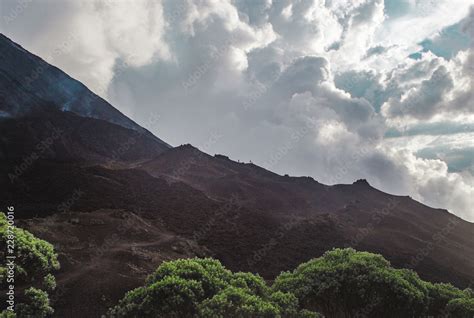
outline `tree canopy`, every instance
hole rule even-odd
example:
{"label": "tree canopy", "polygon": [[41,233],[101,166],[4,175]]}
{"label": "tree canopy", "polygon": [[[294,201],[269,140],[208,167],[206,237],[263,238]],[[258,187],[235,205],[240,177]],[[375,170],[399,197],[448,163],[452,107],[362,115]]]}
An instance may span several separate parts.
{"label": "tree canopy", "polygon": [[474,316],[474,300],[472,290],[463,291],[448,284],[438,284],[422,281],[414,271],[394,268],[381,255],[365,252],[359,252],[349,248],[329,251],[322,256],[302,264],[292,271],[281,273],[270,287],[259,275],[248,273],[234,273],[225,268],[219,261],[212,259],[183,259],[163,263],[147,280],[144,286],[128,292],[118,305],[109,311],[109,317],[237,317],[241,318],[262,317],[309,318],[322,317],[318,312],[328,318],[351,317],[470,317]]}
{"label": "tree canopy", "polygon": [[456,288],[449,284],[434,284],[421,280],[414,271],[405,269],[396,269],[390,266],[389,262],[380,255],[366,252],[358,252],[350,248],[345,249],[336,249],[326,252],[323,256],[302,264],[293,271],[280,274],[275,281],[273,289],[295,294],[303,308],[318,311],[328,317],[423,317],[444,315],[450,317],[459,317],[458,312],[466,313],[470,310],[470,315],[462,317],[472,317],[474,313],[469,307],[472,302],[472,297],[467,293]]}
{"label": "tree canopy", "polygon": [[[29,232],[23,229],[10,225],[6,216],[4,213],[0,213],[0,257],[5,260],[8,253],[12,252],[12,256],[15,256],[14,267],[14,281],[11,281],[11,270],[5,262],[0,263],[0,278],[2,290],[8,290],[10,285],[14,285],[16,293],[23,291],[15,301],[15,312],[5,310],[0,313],[0,317],[46,317],[54,312],[50,304],[48,293],[54,290],[56,286],[55,278],[53,274],[60,266],[56,252],[51,244],[43,240],[39,239]],[[7,299],[1,298],[3,304]],[[1,297],[6,297],[3,293]]]}
{"label": "tree canopy", "polygon": [[299,307],[297,298],[293,295],[280,292],[274,292],[260,276],[249,273],[233,273],[224,267],[219,261],[207,258],[203,259],[195,258],[193,259],[182,259],[163,263],[147,280],[145,285],[127,293],[117,306],[111,309],[107,315],[111,317],[227,317],[317,317],[317,315],[306,310],[298,316]]}

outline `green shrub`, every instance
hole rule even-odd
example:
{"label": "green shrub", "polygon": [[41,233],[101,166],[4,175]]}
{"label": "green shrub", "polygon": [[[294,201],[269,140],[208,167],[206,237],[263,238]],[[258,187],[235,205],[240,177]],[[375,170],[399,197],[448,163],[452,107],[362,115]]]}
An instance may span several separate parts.
{"label": "green shrub", "polygon": [[446,311],[447,317],[454,318],[467,318],[474,317],[474,298],[462,297],[464,298],[460,298],[454,299],[449,301],[446,307]]}
{"label": "green shrub", "polygon": [[379,255],[365,252],[357,252],[352,249],[336,249],[326,253],[321,257],[302,264],[292,272],[283,272],[275,281],[273,288],[280,291],[292,293],[296,296],[303,308],[320,312],[328,317],[421,317],[426,310],[428,301],[428,291],[425,285],[413,271],[407,270],[399,270],[391,268],[389,262]]}
{"label": "green shrub", "polygon": [[54,276],[50,273],[43,278],[43,287],[48,291],[54,291],[56,288],[56,281]]}
{"label": "green shrub", "polygon": [[48,294],[44,291],[31,287],[25,291],[25,295],[27,300],[23,303],[17,305],[16,309],[18,317],[29,317],[42,318],[50,316],[54,311],[50,304]]}
{"label": "green shrub", "polygon": [[468,289],[462,291],[449,284],[436,284],[423,281],[413,270],[391,268],[389,262],[380,255],[366,252],[357,252],[353,248],[329,250],[322,256],[302,264],[293,271],[281,273],[275,280],[271,289],[261,276],[249,273],[233,273],[225,268],[219,261],[211,259],[183,259],[163,263],[147,280],[145,285],[127,293],[117,306],[109,310],[108,317],[158,317],[169,318],[222,317],[238,318],[265,317],[288,318],[318,318],[322,317],[318,312],[329,318],[346,317],[362,317],[366,318],[385,317],[391,318],[408,317],[474,317],[474,300],[472,290]]}
{"label": "green shrub", "polygon": [[256,295],[252,294],[249,290],[231,286],[229,286],[211,298],[204,301],[200,306],[199,317],[210,318],[229,318],[252,317],[271,318],[280,316],[279,309],[275,304]]}
{"label": "green shrub", "polygon": [[427,282],[426,285],[428,289],[428,295],[429,299],[427,315],[430,316],[437,317],[445,315],[445,309],[447,304],[453,299],[464,297],[464,292],[455,287],[450,284],[443,284],[445,283],[435,284]]}
{"label": "green shrub", "polygon": [[5,311],[0,312],[0,318],[15,318],[17,317],[16,313],[8,310],[3,310]]}
{"label": "green shrub", "polygon": [[163,263],[147,280],[145,286],[138,288],[127,293],[117,306],[109,310],[108,317],[167,317],[171,318],[180,317],[237,317],[241,318],[252,317],[280,317],[284,318],[303,317],[317,317],[308,312],[303,312],[304,316],[299,316],[298,301],[294,295],[280,292],[274,293],[260,276],[249,273],[233,273],[226,269],[218,260],[193,258],[195,259],[182,259]]}
{"label": "green shrub", "polygon": [[[10,228],[12,232],[9,232],[9,228],[6,217],[4,213],[0,213],[0,256],[4,257],[7,246],[8,235],[13,234],[15,245],[15,254],[16,258],[15,263],[15,267],[16,274],[15,278],[17,283],[25,283],[36,281],[42,281],[45,276],[50,273],[59,269],[60,267],[57,256],[52,245],[45,241],[37,238],[29,232],[17,227]],[[3,267],[0,271],[2,283],[5,283],[4,278],[4,271]]]}
{"label": "green shrub", "polygon": [[[51,244],[43,240],[37,238],[29,232],[20,228],[9,226],[6,215],[0,212],[0,257],[6,260],[7,252],[7,241],[13,238],[14,244],[15,267],[14,270],[14,283],[17,289],[21,290],[25,290],[24,294],[17,298],[20,302],[16,304],[16,313],[6,310],[0,313],[0,317],[46,317],[54,312],[50,305],[48,293],[40,288],[50,291],[54,290],[56,286],[56,282],[52,273],[59,269],[60,265],[58,261],[58,257]],[[9,285],[13,283],[8,281],[7,267],[0,266],[0,282],[2,289],[7,289]],[[4,294],[1,295],[0,299],[4,304]]]}

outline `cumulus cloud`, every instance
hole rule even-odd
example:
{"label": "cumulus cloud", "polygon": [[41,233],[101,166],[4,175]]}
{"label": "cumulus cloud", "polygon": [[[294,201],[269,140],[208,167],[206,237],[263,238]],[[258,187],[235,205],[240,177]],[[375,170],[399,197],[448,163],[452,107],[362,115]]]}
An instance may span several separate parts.
{"label": "cumulus cloud", "polygon": [[405,151],[399,151],[392,154],[394,161],[405,163],[403,169],[406,169],[411,177],[410,179],[409,192],[417,199],[429,205],[437,207],[445,207],[457,212],[458,216],[462,217],[468,220],[473,220],[472,209],[474,202],[474,189],[472,175],[463,175],[459,173],[452,173],[448,172],[448,167],[446,163],[438,159],[424,159],[416,157],[412,153]]}
{"label": "cumulus cloud", "polygon": [[[472,203],[474,183],[467,161],[452,159],[458,156],[470,156],[469,134],[459,128],[473,125],[473,47],[457,47],[454,55],[447,59],[430,52],[421,52],[417,61],[407,56],[423,49],[419,43],[425,39],[435,37],[443,28],[458,23],[461,31],[472,39],[472,12],[468,15],[468,8],[474,1],[407,1],[357,0],[353,1],[245,0],[194,0],[126,1],[104,0],[57,1],[30,2],[12,18],[0,22],[2,32],[82,81],[136,121],[145,123],[150,114],[159,114],[162,119],[157,126],[148,128],[172,145],[190,142],[212,153],[224,153],[235,159],[249,160],[281,173],[309,175],[324,183],[347,183],[363,177],[380,189],[399,194],[407,194],[430,205],[447,208],[466,219],[473,220]],[[443,151],[427,151],[434,146],[420,141],[425,134],[431,136],[431,141],[443,145]],[[7,0],[0,3],[1,12],[13,12],[17,1]],[[448,132],[433,129],[443,124],[448,116],[450,121]],[[460,141],[456,144],[438,137],[447,133]],[[65,48],[60,56],[50,55],[61,42]],[[217,142],[208,143],[215,134],[222,136]]]}
{"label": "cumulus cloud", "polygon": [[395,117],[406,116],[421,119],[429,119],[442,114],[474,114],[473,96],[474,86],[474,74],[473,70],[474,54],[473,44],[474,40],[472,28],[474,24],[472,21],[474,9],[471,8],[469,15],[459,23],[463,32],[469,37],[471,44],[466,50],[459,51],[453,58],[448,60],[438,57],[431,53],[422,54],[420,61],[412,62],[412,66],[399,68],[396,72],[396,77],[391,81],[395,81],[393,86],[404,87],[404,93],[397,96],[392,96],[382,108],[386,117]]}
{"label": "cumulus cloud", "polygon": [[[3,15],[0,25],[0,30],[8,35],[51,63],[61,66],[64,70],[79,79],[101,96],[106,97],[108,86],[114,76],[115,69],[119,61],[130,67],[139,67],[150,63],[155,59],[170,59],[170,53],[167,45],[163,40],[164,31],[165,27],[161,2],[146,0],[130,1],[116,1],[112,0],[96,1],[61,1],[47,0],[43,2],[7,0],[0,4]],[[24,27],[26,20],[28,27]]]}
{"label": "cumulus cloud", "polygon": [[387,117],[398,116],[412,116],[416,118],[427,118],[431,117],[439,112],[440,105],[443,105],[443,100],[449,91],[454,88],[454,82],[445,66],[441,66],[435,70],[430,78],[421,82],[419,86],[413,88],[399,98],[389,100],[388,104],[384,106],[382,110]]}

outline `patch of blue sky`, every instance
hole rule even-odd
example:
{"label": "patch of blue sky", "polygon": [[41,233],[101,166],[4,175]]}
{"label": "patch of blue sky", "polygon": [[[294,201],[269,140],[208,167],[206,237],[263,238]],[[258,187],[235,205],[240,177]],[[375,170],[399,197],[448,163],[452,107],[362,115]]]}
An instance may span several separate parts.
{"label": "patch of blue sky", "polygon": [[345,91],[350,94],[354,98],[363,98],[372,104],[376,112],[380,112],[381,107],[386,100],[395,93],[391,89],[388,90],[381,85],[375,73],[368,71],[348,71],[346,72],[335,75],[334,80],[336,87]]}
{"label": "patch of blue sky", "polygon": [[460,172],[467,171],[474,175],[474,148],[470,147],[464,148],[460,148],[452,149],[446,146],[439,146],[437,147],[431,147],[422,149],[416,152],[416,156],[425,159],[438,159],[442,160],[447,163],[449,172]]}
{"label": "patch of blue sky", "polygon": [[385,13],[388,17],[389,19],[392,18],[397,18],[405,15],[409,13],[410,11],[410,1],[406,0],[385,0],[384,3],[385,9]]}
{"label": "patch of blue sky", "polygon": [[426,39],[419,43],[421,50],[410,55],[408,57],[416,60],[421,58],[422,52],[431,52],[435,55],[446,59],[450,59],[456,55],[460,51],[468,49],[470,46],[470,38],[462,29],[463,22],[462,21],[447,27],[440,31],[437,35],[432,38]]}
{"label": "patch of blue sky", "polygon": [[413,53],[408,56],[410,58],[414,60],[421,60],[422,58],[422,53],[420,52],[415,52],[417,53]]}
{"label": "patch of blue sky", "polygon": [[387,130],[384,136],[386,138],[396,138],[406,136],[429,135],[435,136],[440,135],[451,135],[455,134],[464,133],[474,132],[474,124],[470,123],[446,122],[438,122],[436,123],[420,123],[411,127],[410,127],[403,131],[399,130],[395,128],[391,128]]}

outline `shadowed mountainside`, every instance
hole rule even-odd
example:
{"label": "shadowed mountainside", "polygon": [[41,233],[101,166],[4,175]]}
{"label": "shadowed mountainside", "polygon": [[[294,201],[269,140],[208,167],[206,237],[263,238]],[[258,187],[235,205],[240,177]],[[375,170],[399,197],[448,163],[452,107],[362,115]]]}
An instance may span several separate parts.
{"label": "shadowed mountainside", "polygon": [[[43,111],[45,103],[52,109],[71,112],[82,117],[99,119],[131,129],[143,132],[145,129],[123,114],[103,99],[91,91],[84,85],[71,77],[61,70],[26,50],[0,33],[0,117],[18,117],[27,115],[31,113]],[[153,136],[157,141],[166,145],[164,142]],[[53,51],[53,55],[58,53]]]}

